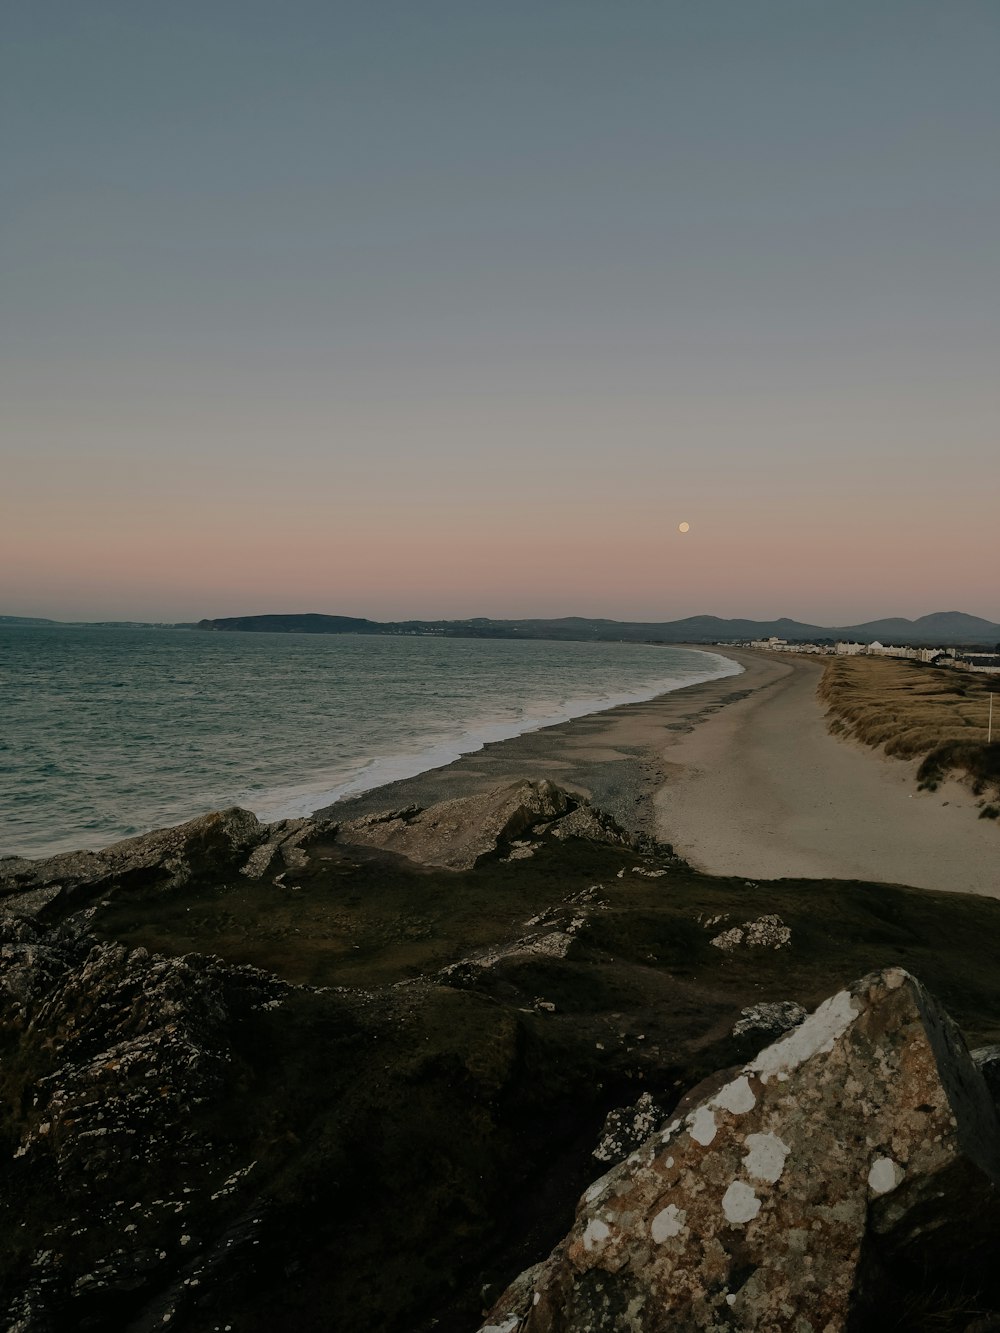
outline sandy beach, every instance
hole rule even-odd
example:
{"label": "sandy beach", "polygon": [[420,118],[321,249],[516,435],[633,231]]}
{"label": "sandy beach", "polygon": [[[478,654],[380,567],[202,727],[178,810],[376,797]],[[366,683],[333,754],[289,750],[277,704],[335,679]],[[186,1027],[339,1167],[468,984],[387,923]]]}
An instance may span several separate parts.
{"label": "sandy beach", "polygon": [[916,762],[890,759],[864,745],[832,736],[815,692],[823,666],[806,658],[780,659],[749,653],[729,654],[755,666],[756,689],[669,747],[664,755],[669,778],[655,799],[658,830],[695,866],[713,873],[775,878],[787,876],[871,880],[1000,897],[1000,836],[991,821],[979,820],[975,797],[957,781],[945,783],[934,792],[917,790]]}
{"label": "sandy beach", "polygon": [[342,818],[413,804],[423,805],[491,787],[516,777],[547,777],[590,798],[633,831],[655,834],[702,871],[761,879],[794,878],[854,879],[1000,896],[1000,834],[990,821],[980,820],[974,797],[955,781],[933,792],[917,792],[914,763],[888,759],[865,746],[830,735],[815,690],[823,667],[820,662],[725,649],[744,669],[742,674],[690,686],[645,703],[624,706],[490,745],[447,766],[340,802],[323,812]]}
{"label": "sandy beach", "polygon": [[620,706],[490,744],[447,765],[343,799],[319,812],[345,819],[373,812],[415,804],[427,806],[439,801],[487,790],[518,777],[548,778],[591,799],[632,831],[658,834],[654,800],[669,775],[661,756],[672,740],[743,697],[755,682],[759,666],[753,664],[742,673],[688,686],[644,702]]}

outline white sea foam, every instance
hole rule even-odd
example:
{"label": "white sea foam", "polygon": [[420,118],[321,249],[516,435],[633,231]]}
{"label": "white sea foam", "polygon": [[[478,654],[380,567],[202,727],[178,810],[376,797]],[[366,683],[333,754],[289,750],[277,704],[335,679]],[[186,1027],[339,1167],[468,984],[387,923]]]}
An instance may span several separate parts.
{"label": "white sea foam", "polygon": [[731,660],[710,652],[698,654],[712,659],[719,668],[683,678],[670,677],[635,692],[600,697],[571,699],[554,711],[533,717],[524,717],[515,722],[482,720],[454,737],[444,738],[414,752],[383,755],[364,762],[351,773],[332,783],[321,779],[301,786],[281,788],[259,795],[248,794],[244,802],[260,819],[271,820],[307,816],[346,797],[360,795],[380,787],[447,766],[462,757],[482,750],[485,746],[579,718],[630,704],[646,702],[671,692],[696,684],[743,673],[743,668]]}

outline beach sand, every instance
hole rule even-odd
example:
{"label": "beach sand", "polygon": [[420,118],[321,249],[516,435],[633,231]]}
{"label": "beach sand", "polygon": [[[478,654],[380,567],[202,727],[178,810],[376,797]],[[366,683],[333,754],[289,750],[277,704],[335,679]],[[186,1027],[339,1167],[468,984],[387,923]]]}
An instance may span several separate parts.
{"label": "beach sand", "polygon": [[338,802],[321,813],[340,819],[415,804],[425,806],[522,777],[547,777],[590,798],[632,831],[651,834],[668,843],[698,870],[760,879],[793,878],[853,879],[1000,896],[1000,831],[978,816],[974,796],[957,782],[944,783],[936,792],[917,792],[915,763],[888,759],[867,747],[831,736],[815,693],[823,664],[809,659],[726,649],[724,654],[741,663],[743,674],[689,686],[645,703],[626,705],[490,745],[445,767]]}
{"label": "beach sand", "polygon": [[917,791],[916,770],[920,762],[891,759],[865,745],[831,735],[815,690],[823,670],[821,661],[726,652],[742,661],[763,662],[768,675],[749,696],[705,721],[667,750],[668,780],[655,799],[659,835],[672,841],[677,851],[698,868],[717,874],[743,874],[756,878],[807,877],[869,880],[1000,897],[1000,836],[991,821],[978,819],[978,805],[970,790],[953,780],[933,791]]}
{"label": "beach sand", "polygon": [[691,730],[701,721],[743,697],[760,667],[752,666],[747,672],[689,686],[646,702],[624,705],[493,743],[446,766],[345,798],[316,813],[340,819],[416,804],[421,806],[490,789],[516,778],[548,778],[569,789],[581,793],[614,816],[631,831],[658,835],[654,799],[668,776],[660,755],[672,738]]}

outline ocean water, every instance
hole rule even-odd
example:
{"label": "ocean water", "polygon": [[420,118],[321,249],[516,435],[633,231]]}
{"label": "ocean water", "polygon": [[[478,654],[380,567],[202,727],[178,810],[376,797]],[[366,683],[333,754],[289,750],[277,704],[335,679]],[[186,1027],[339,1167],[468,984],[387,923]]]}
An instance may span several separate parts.
{"label": "ocean water", "polygon": [[78,848],[99,848],[117,839],[191,818],[208,810],[238,803],[269,819],[310,813],[333,800],[448,763],[490,741],[737,671],[737,665],[712,653],[637,644],[235,633],[74,627],[0,627],[0,855],[40,856]]}

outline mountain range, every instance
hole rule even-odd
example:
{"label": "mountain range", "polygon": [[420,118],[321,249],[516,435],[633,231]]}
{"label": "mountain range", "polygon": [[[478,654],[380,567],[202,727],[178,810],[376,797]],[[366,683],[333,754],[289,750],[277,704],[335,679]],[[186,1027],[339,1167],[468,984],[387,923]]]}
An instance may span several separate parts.
{"label": "mountain range", "polygon": [[514,638],[682,643],[719,643],[774,637],[803,642],[846,640],[932,646],[983,646],[992,648],[1000,642],[1000,624],[959,611],[937,612],[917,618],[889,617],[846,626],[823,626],[783,617],[771,620],[729,619],[703,615],[663,622],[620,621],[604,618],[571,617],[500,620],[481,617],[458,620],[413,620],[385,622],[364,618],[313,613],[286,613],[214,618],[169,625],[163,622],[64,622],[36,617],[0,615],[0,627],[87,625],[93,628],[170,628],[215,631],[393,635],[433,635],[445,637]]}
{"label": "mountain range", "polygon": [[521,638],[690,643],[706,643],[776,637],[794,641],[841,640],[945,646],[958,645],[983,645],[991,648],[1000,641],[1000,624],[958,611],[932,613],[914,620],[892,617],[846,626],[818,626],[783,617],[773,620],[725,619],[706,615],[665,622],[629,622],[579,617],[506,620],[475,618],[463,620],[416,620],[381,622],[363,618],[318,614],[270,614],[200,620],[196,629],[210,631],[442,635],[446,637]]}

